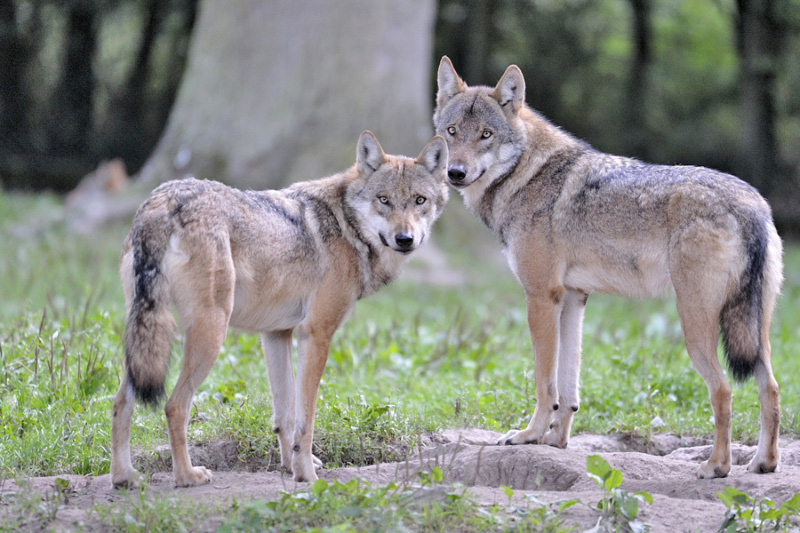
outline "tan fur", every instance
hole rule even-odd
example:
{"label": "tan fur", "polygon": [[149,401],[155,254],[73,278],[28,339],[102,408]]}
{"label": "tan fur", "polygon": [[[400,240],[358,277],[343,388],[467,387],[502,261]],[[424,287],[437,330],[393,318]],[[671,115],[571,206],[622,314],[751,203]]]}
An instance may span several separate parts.
{"label": "tan fur", "polygon": [[[212,473],[205,468],[191,465],[186,437],[192,398],[216,360],[229,326],[260,332],[273,399],[274,430],[278,435],[282,464],[299,481],[313,481],[321,463],[311,452],[318,387],[326,364],[331,337],[348,315],[356,301],[390,282],[409,255],[429,237],[431,228],[448,198],[444,179],[448,146],[439,136],[431,140],[417,159],[386,155],[370,131],[359,138],[356,165],[341,173],[321,180],[299,183],[280,191],[239,191],[217,183],[189,179],[165,183],[154,191],[138,210],[121,254],[120,270],[127,310],[125,371],[113,404],[111,473],[113,486],[133,485],[136,477],[130,458],[130,425],[135,397],[155,406],[162,397],[174,321],[168,307],[173,304],[185,332],[184,360],[180,376],[165,406],[176,486],[191,486],[212,481]],[[296,379],[293,370],[291,340],[296,332],[298,344]]]}
{"label": "tan fur", "polygon": [[732,176],[704,168],[650,165],[628,158],[601,153],[548,122],[524,103],[525,81],[518,67],[511,65],[495,87],[468,87],[458,75],[446,56],[439,65],[435,129],[449,144],[448,180],[463,196],[466,206],[496,232],[505,245],[509,264],[525,291],[535,365],[536,407],[529,425],[521,431],[511,431],[499,441],[504,444],[542,443],[566,447],[573,415],[579,408],[578,382],[583,314],[589,292],[617,293],[633,297],[654,296],[674,290],[689,357],[707,385],[715,419],[714,447],[710,458],[698,468],[699,478],[726,476],[730,470],[731,390],[716,356],[720,330],[730,370],[739,379],[755,374],[761,406],[761,431],[758,450],[749,467],[752,472],[772,472],[778,467],[779,391],[770,366],[769,323],[782,280],[782,247],[766,201],[750,186]]}

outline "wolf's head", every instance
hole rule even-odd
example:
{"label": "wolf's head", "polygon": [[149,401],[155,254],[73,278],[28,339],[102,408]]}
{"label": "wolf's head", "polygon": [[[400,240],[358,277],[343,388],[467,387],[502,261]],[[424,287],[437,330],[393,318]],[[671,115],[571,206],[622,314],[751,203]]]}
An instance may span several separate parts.
{"label": "wolf's head", "polygon": [[356,169],[359,177],[348,187],[348,203],[354,210],[360,232],[374,246],[380,249],[388,248],[400,254],[406,255],[418,248],[429,234],[433,223],[440,216],[448,197],[448,189],[445,183],[448,149],[445,140],[439,136],[432,138],[423,149],[416,160],[407,157],[386,155],[374,135],[366,130],[360,136],[357,147]]}
{"label": "wolf's head", "polygon": [[446,139],[449,149],[448,182],[467,195],[465,188],[477,182],[482,185],[481,190],[494,180],[513,170],[520,158],[526,139],[525,126],[519,115],[524,106],[525,83],[521,70],[515,65],[509,66],[495,87],[468,87],[458,75],[448,57],[443,56],[438,71],[438,89],[436,107],[433,118],[436,133]]}

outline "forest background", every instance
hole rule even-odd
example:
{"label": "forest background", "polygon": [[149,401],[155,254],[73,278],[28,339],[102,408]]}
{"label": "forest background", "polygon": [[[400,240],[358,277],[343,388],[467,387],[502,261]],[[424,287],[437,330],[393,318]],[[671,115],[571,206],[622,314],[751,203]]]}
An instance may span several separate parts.
{"label": "forest background", "polygon": [[10,0],[0,4],[0,179],[3,189],[69,191],[104,161],[119,159],[128,174],[140,176],[144,182],[160,181],[188,173],[245,187],[266,188],[333,173],[351,164],[356,137],[362,129],[374,129],[389,153],[416,153],[430,134],[437,60],[446,53],[469,84],[493,85],[508,64],[517,63],[527,77],[527,102],[554,122],[600,149],[658,163],[704,165],[736,174],[756,186],[771,202],[783,236],[796,236],[800,231],[800,199],[796,189],[800,170],[800,0],[411,0],[388,2],[134,0]]}

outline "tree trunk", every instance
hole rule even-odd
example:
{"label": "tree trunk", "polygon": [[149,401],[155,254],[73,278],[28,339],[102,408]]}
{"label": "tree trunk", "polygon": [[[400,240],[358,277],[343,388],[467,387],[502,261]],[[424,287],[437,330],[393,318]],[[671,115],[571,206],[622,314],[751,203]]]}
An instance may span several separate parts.
{"label": "tree trunk", "polygon": [[737,0],[738,19],[736,24],[740,62],[742,117],[743,121],[742,150],[742,177],[760,190],[763,194],[768,195],[779,178],[779,157],[776,139],[774,93],[777,55],[781,47],[781,32],[775,18],[773,0]]}
{"label": "tree trunk", "polygon": [[151,188],[155,183],[185,174],[220,180],[240,187],[261,188],[281,186],[290,182],[321,177],[345,168],[354,163],[356,139],[362,130],[372,129],[388,153],[417,154],[432,132],[431,109],[433,94],[430,84],[434,0],[410,0],[405,2],[304,0],[241,0],[234,2],[203,0],[189,53],[188,65],[163,137],[140,174],[141,183]]}
{"label": "tree trunk", "polygon": [[628,148],[631,154],[649,160],[646,120],[647,104],[646,100],[648,71],[652,58],[652,49],[651,0],[629,0],[632,9],[633,19],[633,53],[627,91],[627,99],[624,111]]}
{"label": "tree trunk", "polygon": [[96,7],[90,2],[78,1],[73,3],[68,12],[65,56],[60,80],[53,98],[53,114],[48,126],[50,147],[52,152],[57,155],[69,155],[86,150],[89,146],[89,135],[92,130],[92,122],[94,95],[94,85],[93,62],[97,44]]}
{"label": "tree trunk", "polygon": [[22,151],[28,147],[28,137],[27,124],[29,100],[24,81],[24,76],[30,56],[30,48],[21,33],[18,29],[14,4],[10,2],[1,2],[0,7],[0,57],[4,58],[3,66],[0,70],[0,152],[18,153]]}

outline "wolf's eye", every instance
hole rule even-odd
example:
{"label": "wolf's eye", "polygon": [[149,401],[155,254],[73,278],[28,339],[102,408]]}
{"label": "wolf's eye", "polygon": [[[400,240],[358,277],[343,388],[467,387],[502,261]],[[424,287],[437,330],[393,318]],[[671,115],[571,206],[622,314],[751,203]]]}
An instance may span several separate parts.
{"label": "wolf's eye", "polygon": [[451,126],[447,128],[447,132],[451,135],[455,135],[456,131],[456,128],[453,126]]}
{"label": "wolf's eye", "polygon": [[484,129],[481,135],[481,136],[483,139],[487,139],[491,137],[492,136],[492,132],[488,129]]}
{"label": "wolf's eye", "polygon": [[388,197],[384,195],[381,195],[377,197],[382,204],[388,204],[389,202]]}
{"label": "wolf's eye", "polygon": [[417,196],[416,200],[416,204],[419,205],[421,205],[425,203],[426,199],[424,196]]}

